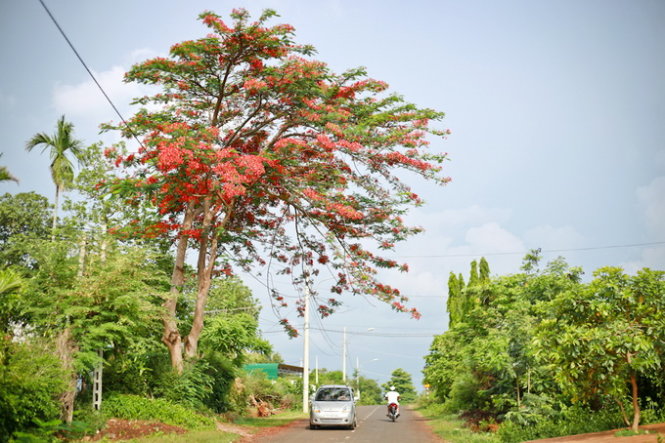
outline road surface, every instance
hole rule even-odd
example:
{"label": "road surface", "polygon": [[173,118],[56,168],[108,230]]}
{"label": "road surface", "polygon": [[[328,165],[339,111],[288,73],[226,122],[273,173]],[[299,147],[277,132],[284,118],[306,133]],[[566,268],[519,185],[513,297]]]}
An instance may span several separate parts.
{"label": "road surface", "polygon": [[401,415],[394,424],[386,415],[386,405],[377,405],[375,406],[361,406],[357,407],[358,427],[354,430],[331,428],[322,428],[311,431],[308,427],[308,421],[304,420],[298,422],[293,426],[280,430],[272,435],[260,435],[251,440],[252,442],[289,443],[324,443],[341,442],[358,443],[362,442],[373,443],[404,442],[440,443],[442,440],[435,436],[424,423],[424,419],[402,406]]}

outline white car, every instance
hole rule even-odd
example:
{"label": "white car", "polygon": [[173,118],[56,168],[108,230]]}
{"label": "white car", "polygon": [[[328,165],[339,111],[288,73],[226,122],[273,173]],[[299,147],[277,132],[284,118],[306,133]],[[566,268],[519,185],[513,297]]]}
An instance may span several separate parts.
{"label": "white car", "polygon": [[322,426],[342,426],[354,430],[357,424],[355,401],[352,388],[345,385],[324,385],[319,388],[314,395],[310,405],[310,429],[315,429]]}

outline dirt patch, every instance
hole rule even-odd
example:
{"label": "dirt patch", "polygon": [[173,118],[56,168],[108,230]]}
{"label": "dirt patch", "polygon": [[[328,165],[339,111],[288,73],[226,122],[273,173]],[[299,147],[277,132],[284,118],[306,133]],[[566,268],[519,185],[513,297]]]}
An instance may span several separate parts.
{"label": "dirt patch", "polygon": [[428,423],[428,419],[423,416],[420,412],[412,408],[408,408],[415,416],[414,420],[421,429],[429,434],[431,441],[435,442],[450,443],[447,441],[442,439],[439,435],[435,434],[432,428]]}
{"label": "dirt patch", "polygon": [[534,440],[530,442],[547,443],[582,442],[587,443],[619,443],[623,442],[636,443],[658,443],[659,433],[664,440],[665,438],[665,423],[655,424],[640,426],[640,430],[648,430],[650,434],[642,434],[633,436],[617,437],[614,435],[619,429],[595,433],[582,434],[562,437]]}
{"label": "dirt patch", "polygon": [[138,420],[125,420],[113,418],[108,421],[103,429],[102,429],[95,435],[91,437],[85,437],[82,441],[97,441],[103,438],[111,440],[127,440],[147,436],[159,432],[166,434],[176,433],[177,434],[183,434],[187,432],[186,429],[180,427],[157,422],[153,422]]}
{"label": "dirt patch", "polygon": [[228,423],[217,422],[216,425],[217,430],[237,434],[242,436],[247,437],[252,435],[251,431],[246,427],[244,427]]}
{"label": "dirt patch", "polygon": [[308,427],[308,419],[298,419],[285,424],[279,426],[269,427],[264,428],[255,434],[251,435],[247,435],[243,437],[244,438],[238,442],[240,443],[249,443],[257,441],[261,441],[266,438],[274,436],[289,429],[296,427]]}

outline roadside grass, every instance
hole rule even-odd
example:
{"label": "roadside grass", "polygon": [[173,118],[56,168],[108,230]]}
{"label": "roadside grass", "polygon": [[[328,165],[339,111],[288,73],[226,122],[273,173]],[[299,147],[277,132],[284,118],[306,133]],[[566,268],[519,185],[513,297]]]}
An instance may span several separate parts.
{"label": "roadside grass", "polygon": [[244,426],[261,427],[259,428],[266,427],[281,426],[289,423],[295,420],[307,418],[307,415],[301,411],[285,411],[269,417],[262,417],[258,418],[250,417],[240,417],[234,420],[233,424]]}
{"label": "roadside grass", "polygon": [[[185,434],[168,434],[158,433],[145,437],[129,440],[124,440],[125,442],[140,443],[152,443],[156,442],[163,443],[181,443],[185,441],[189,443],[231,443],[240,439],[240,435],[212,429],[208,430],[200,430],[190,431]],[[101,440],[102,442],[107,440]]]}
{"label": "roadside grass", "polygon": [[[230,443],[235,442],[243,438],[243,436],[233,432],[233,429],[227,430],[213,429],[208,428],[200,429],[190,430],[184,434],[167,433],[159,432],[143,437],[125,440],[122,440],[129,443],[180,443],[184,441],[188,443]],[[243,417],[239,417],[232,421],[232,426],[237,426],[242,434],[242,430],[253,434],[264,428],[285,425],[295,420],[306,418],[307,415],[299,411],[285,411],[272,416],[263,418]],[[104,438],[99,442],[112,442],[109,438]]]}
{"label": "roadside grass", "polygon": [[439,405],[430,405],[425,407],[417,407],[414,409],[427,419],[427,423],[438,436],[451,443],[500,443],[501,440],[493,433],[484,433],[474,432],[464,426],[464,421],[458,418],[456,414],[447,414],[442,411]]}

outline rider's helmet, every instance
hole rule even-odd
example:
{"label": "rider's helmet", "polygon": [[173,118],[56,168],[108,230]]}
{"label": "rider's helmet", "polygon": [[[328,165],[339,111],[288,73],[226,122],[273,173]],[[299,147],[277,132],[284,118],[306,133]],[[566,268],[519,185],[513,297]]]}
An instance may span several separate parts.
{"label": "rider's helmet", "polygon": [[392,385],[390,388],[391,391],[394,391],[395,389],[394,385],[393,387]]}

